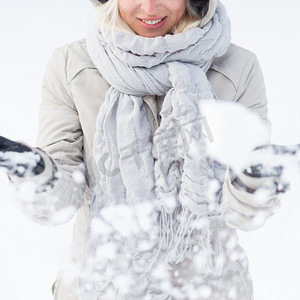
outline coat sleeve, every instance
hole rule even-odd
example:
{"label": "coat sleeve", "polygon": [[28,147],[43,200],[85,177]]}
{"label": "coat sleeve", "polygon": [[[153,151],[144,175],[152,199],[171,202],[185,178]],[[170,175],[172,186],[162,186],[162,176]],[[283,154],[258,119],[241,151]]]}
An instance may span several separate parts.
{"label": "coat sleeve", "polygon": [[243,105],[253,112],[259,115],[271,133],[271,124],[268,118],[268,106],[265,86],[263,74],[257,58],[253,53],[250,53],[247,62],[244,67],[240,79],[236,92],[235,101]]}
{"label": "coat sleeve", "polygon": [[45,189],[37,188],[43,191],[34,193],[34,199],[30,201],[20,201],[22,204],[22,209],[27,216],[37,222],[48,225],[54,225],[64,223],[70,220],[78,209],[83,203],[83,195],[85,188],[85,167],[83,161],[83,137],[79,117],[73,101],[71,92],[69,88],[66,70],[66,66],[67,60],[63,49],[59,48],[53,54],[47,66],[43,81],[41,95],[41,102],[39,112],[39,129],[38,133],[37,146],[43,150],[40,154],[46,162],[46,167],[44,172],[39,176],[44,178],[39,180],[39,184],[44,180]]}
{"label": "coat sleeve", "polygon": [[[262,226],[278,207],[280,203],[280,195],[276,194],[275,190],[267,194],[262,198],[262,191],[273,184],[270,179],[266,180],[262,179],[255,189],[249,187],[244,183],[241,187],[234,177],[230,175],[228,168],[225,177],[225,182],[223,188],[223,206],[227,224],[231,227],[245,231],[250,231],[255,230]],[[250,110],[258,114],[271,132],[271,124],[268,118],[268,113],[266,92],[263,75],[257,59],[255,55],[251,54],[247,62],[244,67],[236,93],[236,97],[235,101],[245,106]]]}

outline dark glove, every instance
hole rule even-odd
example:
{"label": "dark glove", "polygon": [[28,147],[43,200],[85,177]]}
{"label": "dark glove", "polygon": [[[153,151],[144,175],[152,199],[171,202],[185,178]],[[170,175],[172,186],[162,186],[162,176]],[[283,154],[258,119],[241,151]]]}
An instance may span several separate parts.
{"label": "dark glove", "polygon": [[289,164],[300,164],[297,160],[297,154],[299,157],[300,151],[300,145],[290,145],[292,146],[270,144],[258,147],[254,151],[254,155],[257,156],[256,160],[262,162],[255,163],[247,168],[243,173],[244,176],[248,176],[254,180],[258,180],[261,178],[273,178],[275,183],[277,187],[277,192],[284,192],[289,188],[289,183],[284,181],[283,176],[284,171],[285,167],[289,167]]}
{"label": "dark glove", "polygon": [[45,168],[45,163],[41,156],[33,149],[23,144],[16,142],[10,140],[0,136],[0,167],[5,168],[8,175],[14,175],[20,177],[33,176],[41,174]]}

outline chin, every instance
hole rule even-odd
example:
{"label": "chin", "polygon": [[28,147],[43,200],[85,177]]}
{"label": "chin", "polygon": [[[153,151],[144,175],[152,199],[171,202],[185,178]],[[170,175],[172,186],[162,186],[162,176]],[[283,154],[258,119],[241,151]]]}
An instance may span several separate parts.
{"label": "chin", "polygon": [[165,36],[168,32],[163,31],[159,32],[140,31],[135,33],[138,34],[140,36],[149,38],[153,38],[161,36]]}
{"label": "chin", "polygon": [[139,34],[140,36],[148,38],[156,38],[154,37],[165,36],[163,35],[149,34]]}

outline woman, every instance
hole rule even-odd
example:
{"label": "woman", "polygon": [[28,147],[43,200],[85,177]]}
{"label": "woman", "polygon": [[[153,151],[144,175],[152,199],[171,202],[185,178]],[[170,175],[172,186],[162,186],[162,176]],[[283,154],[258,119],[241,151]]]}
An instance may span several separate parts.
{"label": "woman", "polygon": [[[68,271],[60,273],[54,288],[55,299],[63,300],[88,299],[253,299],[252,284],[248,272],[248,261],[238,243],[235,229],[253,230],[263,225],[279,203],[275,190],[271,191],[262,204],[257,202],[255,190],[273,183],[273,178],[255,180],[244,174],[237,176],[225,171],[224,167],[208,158],[201,132],[201,115],[199,104],[202,100],[215,99],[240,103],[256,113],[268,126],[266,97],[262,74],[255,55],[230,43],[230,24],[223,5],[215,0],[208,1],[186,0],[111,0],[92,2],[98,7],[86,39],[61,47],[54,52],[46,71],[43,83],[38,144],[39,148],[32,148],[4,139],[0,140],[2,153],[15,152],[26,153],[27,162],[17,162],[7,156],[5,166],[16,184],[34,181],[36,191],[34,201],[23,201],[24,212],[35,221],[45,224],[58,224],[66,222],[78,211],[74,232],[74,247]],[[182,125],[192,136],[188,144],[182,135]],[[215,178],[219,183],[214,193],[208,193]]]}

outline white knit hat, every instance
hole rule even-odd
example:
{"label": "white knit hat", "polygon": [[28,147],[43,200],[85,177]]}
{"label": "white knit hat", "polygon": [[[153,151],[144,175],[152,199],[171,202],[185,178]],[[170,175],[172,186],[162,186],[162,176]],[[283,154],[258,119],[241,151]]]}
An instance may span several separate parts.
{"label": "white knit hat", "polygon": [[[218,0],[210,0],[209,4],[209,8],[207,13],[203,19],[202,20],[200,26],[202,27],[206,25],[210,20],[214,14],[217,6]],[[90,0],[92,3],[93,4],[96,6],[102,3],[98,0]]]}

